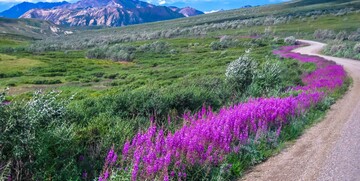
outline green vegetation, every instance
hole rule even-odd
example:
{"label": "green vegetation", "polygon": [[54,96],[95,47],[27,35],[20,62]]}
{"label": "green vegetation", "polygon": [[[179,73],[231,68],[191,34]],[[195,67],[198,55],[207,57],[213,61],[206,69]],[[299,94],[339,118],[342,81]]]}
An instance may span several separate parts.
{"label": "green vegetation", "polygon": [[44,21],[32,19],[13,19],[0,17],[0,38],[10,38],[20,40],[38,40],[47,37],[55,35],[62,34],[63,29],[58,27],[54,24],[48,21]]}
{"label": "green vegetation", "polygon": [[329,44],[327,46],[323,51],[325,54],[335,56],[356,59],[360,60],[360,43],[358,43],[360,39],[360,28],[353,32],[341,31],[337,33],[331,30],[318,30],[314,33],[315,38],[325,41]]}
{"label": "green vegetation", "polygon": [[[10,98],[13,102],[10,107],[6,107],[7,114],[2,114],[2,125],[11,125],[12,129],[19,131],[24,122],[29,122],[29,132],[22,136],[37,139],[29,140],[21,152],[22,156],[11,155],[13,148],[17,150],[22,138],[14,137],[12,142],[8,144],[3,156],[2,160],[26,163],[30,162],[34,164],[21,166],[21,170],[12,171],[22,176],[18,179],[32,178],[43,179],[50,177],[61,180],[65,178],[79,178],[81,172],[86,171],[90,179],[97,176],[103,163],[103,158],[108,148],[114,144],[118,147],[131,137],[140,129],[146,129],[149,125],[149,117],[154,117],[159,125],[167,126],[168,116],[173,120],[170,129],[175,129],[182,121],[178,118],[187,111],[195,112],[205,105],[212,106],[215,110],[225,105],[229,105],[246,99],[250,96],[270,96],[281,93],[273,89],[283,90],[300,82],[300,76],[305,69],[295,61],[290,60],[282,61],[276,60],[272,53],[273,47],[282,46],[281,42],[277,44],[268,39],[259,40],[245,39],[238,39],[241,45],[223,50],[213,51],[210,47],[210,43],[217,40],[213,38],[204,38],[200,43],[195,39],[173,39],[165,41],[169,49],[176,49],[176,53],[165,51],[158,53],[146,50],[152,48],[143,48],[159,43],[139,42],[133,45],[137,49],[134,60],[130,63],[122,63],[105,60],[95,60],[83,58],[85,51],[53,52],[46,52],[39,54],[32,54],[25,52],[7,55],[2,54],[6,60],[2,63],[12,62],[12,66],[21,73],[16,77],[5,77],[0,80],[2,84],[14,83],[13,89],[19,89],[28,84],[46,84],[61,83],[58,88],[64,91],[60,96],[65,98],[77,93],[72,101],[60,101],[58,96],[44,94],[26,95]],[[253,48],[251,57],[259,66],[259,70],[267,71],[261,68],[273,63],[291,71],[284,71],[281,76],[275,77],[276,81],[272,79],[257,79],[257,91],[245,87],[241,89],[237,88],[225,81],[225,71],[228,64],[245,52],[249,48]],[[28,111],[45,113],[42,107],[28,107],[34,102],[44,102],[48,99],[61,103],[62,115],[49,118],[48,122],[41,121],[38,115],[30,117]],[[109,88],[106,90],[96,91],[96,83],[100,83]],[[18,68],[23,61],[29,61],[34,66]],[[44,104],[51,110],[60,111],[56,103],[54,107]],[[56,143],[50,141],[59,139],[59,135],[66,135]],[[33,97],[30,101],[26,101],[28,96]],[[78,74],[84,78],[75,79]],[[20,116],[11,118],[16,113]],[[71,156],[64,159],[64,154]],[[30,130],[41,130],[34,133]],[[64,168],[61,172],[55,169]],[[80,157],[85,160],[79,162]],[[49,158],[54,161],[48,163]],[[26,135],[30,133],[36,135]],[[78,88],[74,89],[75,84]]]}

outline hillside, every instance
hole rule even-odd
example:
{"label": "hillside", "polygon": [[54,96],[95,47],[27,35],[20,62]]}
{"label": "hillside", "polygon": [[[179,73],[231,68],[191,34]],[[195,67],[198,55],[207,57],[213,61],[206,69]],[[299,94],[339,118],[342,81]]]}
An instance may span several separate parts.
{"label": "hillside", "polygon": [[[18,35],[31,38],[40,39],[51,36],[57,36],[65,33],[65,30],[52,23],[48,21],[44,21],[31,19],[16,19],[0,18],[0,34],[7,35]],[[71,32],[66,32],[69,33]]]}
{"label": "hillside", "polygon": [[[301,22],[301,19],[330,14],[336,14],[340,11],[348,12],[349,11],[355,11],[360,8],[360,0],[342,2],[335,1],[316,4],[311,3],[307,0],[305,1],[295,1],[279,4],[256,7],[238,9],[191,17],[165,21],[149,23],[131,26],[80,31],[71,36],[65,36],[61,39],[50,39],[46,42],[38,42],[45,44],[42,46],[49,46],[49,44],[56,44],[60,47],[66,46],[63,44],[68,44],[77,45],[77,48],[83,48],[89,46],[96,46],[104,42],[114,43],[164,38],[188,37],[205,35],[208,33],[219,36],[216,32],[225,29],[230,29],[234,31],[241,32],[246,35],[251,31],[260,32],[264,32],[264,26],[286,26],[286,22],[297,19]],[[356,15],[349,25],[350,30],[355,30],[358,28]],[[307,33],[312,33],[319,28],[313,25],[302,27],[307,29]],[[294,32],[298,31],[298,26],[295,25],[283,30],[284,34],[290,30]],[[91,43],[79,43],[86,39],[92,39]],[[337,29],[341,29],[343,27],[332,25]],[[346,24],[346,21],[341,22]]]}

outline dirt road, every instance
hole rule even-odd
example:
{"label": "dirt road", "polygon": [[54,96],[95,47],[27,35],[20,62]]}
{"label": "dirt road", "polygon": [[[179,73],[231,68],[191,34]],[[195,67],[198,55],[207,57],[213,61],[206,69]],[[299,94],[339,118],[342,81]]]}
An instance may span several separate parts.
{"label": "dirt road", "polygon": [[353,78],[353,85],[345,96],[335,104],[331,108],[324,120],[308,130],[291,146],[284,150],[278,155],[271,158],[265,162],[253,168],[242,180],[255,181],[296,181],[300,180],[309,181],[317,180],[322,181],[360,181],[360,61],[353,60],[320,55],[318,54],[325,45],[321,43],[304,40],[300,41],[310,44],[310,46],[299,48],[293,51],[299,53],[320,56],[344,66],[349,75]]}

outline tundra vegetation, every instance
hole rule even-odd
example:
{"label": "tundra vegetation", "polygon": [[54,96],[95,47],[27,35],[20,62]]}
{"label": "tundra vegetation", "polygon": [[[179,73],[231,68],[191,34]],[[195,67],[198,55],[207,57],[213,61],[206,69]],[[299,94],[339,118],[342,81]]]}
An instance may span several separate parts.
{"label": "tundra vegetation", "polygon": [[360,28],[359,28],[355,31],[350,31],[352,32],[345,31],[341,31],[337,33],[331,30],[326,29],[322,29],[318,30],[314,33],[314,37],[317,39],[327,42],[328,44],[326,47],[323,52],[328,55],[356,59],[360,60]]}
{"label": "tundra vegetation", "polygon": [[[41,40],[33,41],[2,35],[0,47],[0,87],[5,90],[0,96],[0,179],[17,180],[208,180],[226,180],[235,179],[242,175],[246,169],[264,160],[280,150],[287,141],[297,138],[305,128],[318,120],[335,100],[345,92],[349,82],[343,68],[320,58],[297,55],[290,52],[296,45],[295,38],[314,38],[324,41],[335,40],[350,44],[351,56],[355,58],[360,46],[357,42],[359,16],[358,5],[351,4],[332,8],[324,7],[314,10],[299,7],[294,9],[288,8],[275,13],[268,7],[241,10],[241,15],[236,11],[178,20],[119,28],[79,31],[72,35],[45,38]],[[299,23],[317,25],[298,27]],[[346,56],[339,52],[337,56]]]}

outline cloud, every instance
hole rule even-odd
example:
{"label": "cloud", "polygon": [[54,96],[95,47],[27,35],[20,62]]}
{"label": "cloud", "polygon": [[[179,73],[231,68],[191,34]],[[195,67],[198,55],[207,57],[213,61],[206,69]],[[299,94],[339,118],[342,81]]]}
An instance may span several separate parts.
{"label": "cloud", "polygon": [[208,14],[213,13],[221,11],[222,10],[212,10],[210,11],[206,11],[203,13]]}
{"label": "cloud", "polygon": [[166,1],[164,0],[162,0],[157,3],[160,5],[166,4]]}

